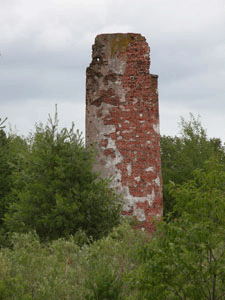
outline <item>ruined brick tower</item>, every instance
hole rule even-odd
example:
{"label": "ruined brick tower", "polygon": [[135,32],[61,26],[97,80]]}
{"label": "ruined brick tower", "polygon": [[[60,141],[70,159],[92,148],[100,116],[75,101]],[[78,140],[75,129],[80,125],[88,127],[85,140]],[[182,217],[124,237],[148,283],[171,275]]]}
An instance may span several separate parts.
{"label": "ruined brick tower", "polygon": [[114,176],[113,187],[124,195],[124,202],[123,215],[135,215],[137,220],[141,222],[141,226],[151,232],[154,228],[151,221],[153,216],[160,217],[163,211],[160,148],[159,117],[158,106],[157,75],[149,74],[150,60],[149,54],[150,50],[145,38],[141,35],[132,33],[118,34],[102,34],[97,36],[92,50],[92,62],[87,69],[86,86],[86,146],[97,142],[98,158],[99,164],[95,166],[95,170],[100,170],[103,177]]}

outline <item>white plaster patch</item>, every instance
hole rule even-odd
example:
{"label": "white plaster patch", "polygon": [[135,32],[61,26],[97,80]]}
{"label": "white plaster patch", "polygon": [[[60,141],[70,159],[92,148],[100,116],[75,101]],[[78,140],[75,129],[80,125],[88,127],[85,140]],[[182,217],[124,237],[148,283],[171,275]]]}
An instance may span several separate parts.
{"label": "white plaster patch", "polygon": [[125,202],[123,208],[124,211],[130,211],[132,207],[135,213],[136,209],[136,203],[143,203],[146,201],[148,202],[149,206],[151,206],[155,199],[155,193],[153,188],[152,193],[147,195],[148,196],[140,197],[132,197],[134,196],[130,195],[129,188],[126,186],[124,186],[123,189],[123,193]]}
{"label": "white plaster patch", "polygon": [[123,130],[122,133],[131,133],[133,131],[131,130]]}
{"label": "white plaster patch", "polygon": [[112,148],[116,150],[116,147],[115,140],[114,140],[110,138],[108,138],[108,143],[107,148]]}
{"label": "white plaster patch", "polygon": [[144,211],[144,209],[141,209],[139,208],[134,211],[134,216],[136,216],[137,220],[141,222],[145,221],[146,219]]}
{"label": "white plaster patch", "polygon": [[[99,151],[99,161],[105,161],[106,163],[103,170],[97,163],[94,167],[95,171],[101,170],[103,177],[110,177],[113,173],[113,180],[110,187],[117,188],[118,193],[123,191],[123,188],[121,186],[121,172],[116,168],[116,164],[122,162],[122,156],[116,146],[115,141],[107,136],[111,133],[115,133],[116,129],[115,125],[105,125],[103,119],[101,118],[92,117],[93,123],[88,125],[89,127],[90,137],[88,141],[89,143],[93,143],[97,142],[97,146],[105,136],[107,137],[108,143],[106,149],[109,148],[113,149],[115,152],[115,159],[108,155],[107,160],[104,154],[104,151]],[[112,105],[105,103],[101,103],[101,109],[102,115],[105,116],[109,114]],[[95,115],[99,109],[98,107],[91,105],[90,110],[89,116],[91,115]],[[99,149],[100,150],[100,146]]]}
{"label": "white plaster patch", "polygon": [[131,110],[129,109],[125,109],[124,106],[122,106],[120,107],[122,111],[129,112]]}
{"label": "white plaster patch", "polygon": [[154,201],[155,197],[155,194],[154,189],[153,189],[151,194],[148,195],[146,200],[147,200],[150,206],[151,206],[153,201]]}
{"label": "white plaster patch", "polygon": [[153,128],[156,133],[159,134],[160,134],[160,131],[159,124],[153,124]]}
{"label": "white plaster patch", "polygon": [[112,58],[108,60],[109,69],[111,69],[115,70],[115,73],[122,75],[123,75],[125,70],[126,64],[127,63],[120,60],[115,57]]}
{"label": "white plaster patch", "polygon": [[134,178],[137,182],[140,182],[141,179],[140,176],[138,176]]}
{"label": "white plaster patch", "polygon": [[128,176],[131,176],[132,171],[132,167],[131,164],[127,164],[127,168]]}
{"label": "white plaster patch", "polygon": [[[113,149],[115,152],[115,158],[110,159],[110,156],[107,160],[106,167],[110,169],[109,170],[115,169],[115,165],[116,165],[122,161],[122,156],[121,154],[116,147],[115,141],[110,138],[108,138],[108,144],[106,149],[109,148],[109,149]],[[121,180],[121,176],[120,174],[120,178]]]}
{"label": "white plaster patch", "polygon": [[160,180],[158,176],[157,178],[153,180],[156,184],[158,186],[160,186]]}
{"label": "white plaster patch", "polygon": [[124,93],[122,93],[122,97],[120,97],[120,102],[126,102],[126,99]]}
{"label": "white plaster patch", "polygon": [[154,168],[153,167],[149,167],[145,169],[145,171],[150,172],[150,171],[153,172],[154,170]]}
{"label": "white plaster patch", "polygon": [[117,173],[113,176],[113,180],[111,184],[112,189],[113,188],[116,188],[118,192],[122,193],[120,192],[122,192],[121,181],[121,175],[119,171],[118,173]]}

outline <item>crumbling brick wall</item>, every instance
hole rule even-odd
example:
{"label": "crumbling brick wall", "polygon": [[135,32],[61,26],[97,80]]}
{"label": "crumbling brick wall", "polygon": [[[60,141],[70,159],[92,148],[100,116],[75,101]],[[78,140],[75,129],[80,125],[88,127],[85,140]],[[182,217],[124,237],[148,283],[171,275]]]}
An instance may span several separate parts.
{"label": "crumbling brick wall", "polygon": [[98,163],[94,168],[101,171],[103,177],[114,176],[113,187],[124,195],[124,202],[123,215],[135,215],[137,220],[141,222],[141,226],[151,232],[154,228],[151,221],[153,216],[160,217],[163,211],[162,200],[162,190],[159,121],[157,80],[158,76],[149,73],[150,62],[149,47],[143,35],[131,33],[123,34],[106,34],[98,35],[92,48],[92,61],[86,72],[86,146],[97,142],[98,158]]}

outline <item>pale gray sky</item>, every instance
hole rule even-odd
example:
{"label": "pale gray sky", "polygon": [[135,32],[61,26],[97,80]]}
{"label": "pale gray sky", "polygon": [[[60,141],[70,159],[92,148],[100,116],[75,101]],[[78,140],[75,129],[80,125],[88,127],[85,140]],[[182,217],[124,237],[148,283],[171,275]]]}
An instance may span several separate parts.
{"label": "pale gray sky", "polygon": [[178,134],[178,124],[181,115],[187,120],[190,112],[201,116],[201,120],[210,137],[220,137],[225,143],[225,0],[219,0],[106,0],[0,0],[0,24],[1,28],[0,41],[0,118],[7,117],[12,126],[16,126],[19,134],[27,135],[30,130],[34,130],[34,123],[41,121],[45,124],[49,113],[53,115],[56,102],[61,126],[70,127],[73,120],[76,127],[85,132],[85,75],[86,69],[91,61],[91,47],[97,34],[119,32],[131,32],[140,33],[146,37],[151,49],[151,65],[150,72],[159,75],[159,98],[161,134],[172,135]]}

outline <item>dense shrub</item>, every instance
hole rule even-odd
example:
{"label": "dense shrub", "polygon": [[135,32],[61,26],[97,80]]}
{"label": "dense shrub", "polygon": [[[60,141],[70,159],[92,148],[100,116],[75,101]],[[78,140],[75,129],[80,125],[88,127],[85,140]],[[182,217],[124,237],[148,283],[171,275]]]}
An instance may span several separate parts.
{"label": "dense shrub", "polygon": [[173,196],[176,200],[175,212],[178,217],[169,222],[161,222],[158,226],[158,230],[154,237],[149,244],[142,247],[138,256],[140,259],[140,267],[135,271],[135,276],[131,276],[131,281],[135,287],[139,292],[137,299],[205,299],[224,299],[225,293],[225,225],[225,173],[223,164],[214,160],[206,163],[205,170],[195,170],[193,179],[179,186],[171,184],[170,188]]}
{"label": "dense shrub", "polygon": [[12,242],[14,246],[12,250],[5,248],[0,251],[0,299],[26,300],[31,299],[41,300],[46,299],[52,300],[63,299],[83,300],[124,299],[135,299],[136,291],[130,292],[126,277],[129,272],[137,267],[136,252],[140,245],[147,243],[148,237],[144,232],[133,230],[129,224],[125,223],[114,228],[112,232],[108,236],[96,241],[92,241],[88,242],[81,247],[77,241],[77,236],[72,236],[68,239],[60,239],[52,241],[48,243],[41,243],[39,237],[34,233],[21,234],[15,233],[12,236]]}
{"label": "dense shrub", "polygon": [[6,197],[10,190],[11,186],[10,174],[11,174],[8,158],[9,146],[9,142],[3,129],[0,129],[0,227],[2,227],[3,223],[3,218],[5,213],[7,209]]}
{"label": "dense shrub", "polygon": [[26,140],[16,135],[11,132],[7,135],[3,129],[0,129],[0,247],[3,245],[9,245],[7,237],[7,229],[4,220],[4,216],[8,211],[9,206],[12,201],[11,192],[16,183],[13,179],[13,173],[20,171],[22,161],[21,156],[28,150],[28,146]]}
{"label": "dense shrub", "polygon": [[49,240],[56,239],[60,237],[68,237],[82,229],[87,235],[97,239],[107,234],[116,225],[120,222],[121,200],[119,196],[110,188],[108,179],[101,179],[98,173],[93,172],[93,164],[95,161],[95,153],[93,149],[84,147],[83,141],[79,132],[74,133],[74,124],[70,130],[65,129],[59,130],[57,115],[56,113],[54,121],[50,118],[48,123],[44,128],[42,124],[36,126],[36,132],[31,134],[27,140],[27,151],[20,153],[20,158],[19,167],[17,162],[15,163],[18,167],[14,169],[12,176],[14,184],[12,190],[8,196],[10,204],[4,219],[5,225],[9,232],[29,232],[31,229],[36,231],[41,240]]}
{"label": "dense shrub", "polygon": [[161,136],[161,154],[162,168],[163,190],[163,197],[164,215],[173,211],[173,208],[175,204],[175,199],[169,192],[169,182],[172,181],[177,184],[181,184],[193,178],[193,171],[198,168],[204,169],[206,161],[214,157],[215,157],[225,165],[225,152],[220,139],[207,137],[206,129],[203,128],[199,118],[196,118],[190,113],[190,120],[186,121],[182,117],[180,124],[180,132],[179,136],[172,137],[170,136]]}

